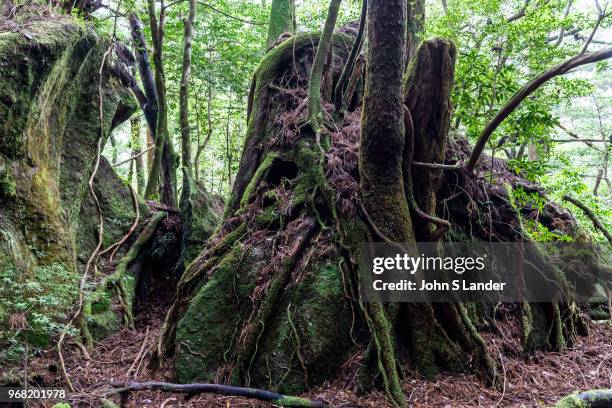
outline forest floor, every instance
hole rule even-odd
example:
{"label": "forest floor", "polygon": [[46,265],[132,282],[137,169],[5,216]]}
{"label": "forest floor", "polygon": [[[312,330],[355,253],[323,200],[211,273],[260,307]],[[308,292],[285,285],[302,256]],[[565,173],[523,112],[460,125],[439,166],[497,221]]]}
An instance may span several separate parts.
{"label": "forest floor", "polygon": [[[499,367],[500,389],[489,388],[475,375],[440,375],[430,382],[407,371],[403,385],[410,407],[462,408],[466,407],[550,407],[563,396],[581,390],[600,388],[612,388],[612,326],[607,323],[591,323],[591,334],[587,337],[580,337],[572,348],[560,353],[536,353],[528,357],[517,352],[517,342],[512,335],[513,330],[511,322],[497,323],[497,334],[485,333],[485,338]],[[73,406],[97,407],[113,382],[140,381],[172,381],[172,372],[160,370],[154,374],[147,369],[148,356],[156,344],[165,308],[159,305],[138,316],[136,330],[123,330],[97,344],[89,360],[84,359],[76,346],[65,352],[67,368],[75,388],[80,391],[72,395]],[[130,395],[127,407],[209,407],[213,408],[270,407],[274,405],[253,400],[209,394],[202,394],[185,401],[184,396],[154,391],[143,391]],[[389,408],[381,394],[375,393],[357,396],[341,384],[352,369],[338,375],[342,380],[312,390],[309,394],[311,398],[325,401],[332,407],[343,408],[354,407]],[[64,381],[58,366],[56,353],[53,349],[32,361],[29,370],[43,374],[44,386],[63,385]],[[119,397],[113,397],[116,403]]]}

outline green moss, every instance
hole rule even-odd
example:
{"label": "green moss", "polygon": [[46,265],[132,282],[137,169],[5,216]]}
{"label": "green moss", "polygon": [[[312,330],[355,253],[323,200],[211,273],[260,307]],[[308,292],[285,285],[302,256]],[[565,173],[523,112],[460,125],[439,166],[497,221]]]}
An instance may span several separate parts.
{"label": "green moss", "polygon": [[185,264],[189,264],[202,250],[206,241],[213,235],[220,222],[224,204],[221,198],[205,190],[203,185],[196,183],[191,195],[192,207],[193,212],[192,217],[191,234],[190,239],[187,245],[185,256]]}
{"label": "green moss", "polygon": [[600,321],[604,320],[608,320],[610,317],[608,311],[604,310],[602,306],[600,305],[598,306],[590,309],[590,316],[592,320]]}
{"label": "green moss", "polygon": [[262,387],[271,388],[286,394],[296,394],[306,391],[309,387],[320,383],[334,375],[336,369],[347,358],[351,351],[350,333],[352,325],[350,307],[344,300],[341,273],[339,268],[331,262],[322,261],[322,263],[310,267],[305,271],[303,280],[286,288],[284,294],[277,307],[278,312],[271,316],[264,335],[259,346],[259,354],[252,363],[250,373],[252,382]]}
{"label": "green moss", "polygon": [[91,305],[91,313],[95,314],[99,313],[103,313],[111,309],[111,299],[114,295],[107,290],[96,302]]}
{"label": "green moss", "polygon": [[565,397],[555,404],[554,408],[589,408],[589,405],[574,395],[570,395]]}
{"label": "green moss", "polygon": [[274,404],[283,407],[312,407],[313,405],[311,400],[305,398],[289,396],[284,396],[283,398],[275,401],[274,400]]}
{"label": "green moss", "polygon": [[610,406],[610,402],[612,401],[612,390],[608,389],[595,389],[572,394],[565,397],[558,402],[553,408],[587,408],[606,407]]}
{"label": "green moss", "polygon": [[279,222],[279,214],[276,205],[271,205],[266,207],[265,207],[262,213],[256,215],[256,220],[259,225],[266,227]]}
{"label": "green moss", "polygon": [[101,313],[91,314],[87,319],[87,324],[93,340],[100,341],[114,333],[121,327],[121,322],[119,316],[112,310],[107,310]]}
{"label": "green moss", "polygon": [[343,295],[343,290],[341,278],[341,271],[337,266],[330,264],[326,264],[318,270],[317,278],[314,283],[314,288],[317,294],[323,298],[336,299]]}
{"label": "green moss", "polygon": [[12,174],[11,168],[6,164],[5,160],[0,153],[0,198],[7,199],[12,199],[16,197],[16,182]]}
{"label": "green moss", "polygon": [[[253,91],[250,96],[249,105],[253,108],[249,115],[245,141],[245,151],[248,144],[255,141],[255,145],[262,145],[269,135],[265,128],[267,124],[263,124],[264,129],[257,129],[256,124],[260,99],[263,89],[273,82],[293,61],[296,55],[306,48],[316,47],[322,34],[318,33],[307,32],[294,35],[271,50],[264,56],[254,75],[254,84]],[[334,48],[334,54],[346,57],[352,42],[350,37],[342,33],[333,33],[332,44]],[[233,191],[228,201],[224,217],[232,216],[239,206],[244,197],[249,197],[242,191]],[[254,174],[246,174],[245,178],[251,182]]]}
{"label": "green moss", "polygon": [[240,200],[240,210],[236,212],[239,214],[244,211],[247,204],[254,189],[258,184],[270,167],[275,159],[279,156],[275,153],[269,153],[264,157],[247,186]]}
{"label": "green moss", "polygon": [[294,33],[296,29],[295,12],[295,4],[293,0],[273,0],[272,2],[270,16],[268,26],[268,31],[266,43],[268,48],[270,48],[278,38],[282,34],[286,32]]}
{"label": "green moss", "polygon": [[175,366],[178,380],[182,382],[211,381],[215,379],[217,369],[225,364],[231,348],[236,340],[238,323],[245,319],[250,311],[250,303],[249,296],[253,288],[253,274],[255,270],[252,256],[248,253],[243,256],[241,244],[237,243],[233,247],[218,264],[214,274],[195,296],[178,325],[176,334],[177,354]]}

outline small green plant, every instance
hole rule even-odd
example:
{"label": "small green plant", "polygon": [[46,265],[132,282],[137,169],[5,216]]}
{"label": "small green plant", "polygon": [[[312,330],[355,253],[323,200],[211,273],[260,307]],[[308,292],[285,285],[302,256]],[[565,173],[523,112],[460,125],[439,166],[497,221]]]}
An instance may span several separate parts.
{"label": "small green plant", "polygon": [[[568,235],[561,232],[553,231],[550,230],[536,219],[523,219],[523,225],[525,230],[534,241],[539,242],[571,242],[572,238]],[[532,208],[539,213],[543,212],[546,201],[544,196],[537,192],[528,192],[521,188],[512,189],[512,201],[518,206],[525,208]]]}
{"label": "small green plant", "polygon": [[15,363],[23,359],[26,353],[49,346],[53,336],[64,330],[68,330],[69,334],[76,334],[75,328],[66,327],[67,315],[74,305],[78,290],[78,283],[79,277],[77,273],[69,270],[62,264],[56,263],[49,265],[35,267],[31,273],[26,273],[13,268],[7,268],[1,271],[0,278],[0,365]]}
{"label": "small green plant", "polygon": [[550,230],[538,221],[534,220],[526,220],[523,224],[527,232],[535,241],[540,242],[571,242],[572,238],[568,235]]}

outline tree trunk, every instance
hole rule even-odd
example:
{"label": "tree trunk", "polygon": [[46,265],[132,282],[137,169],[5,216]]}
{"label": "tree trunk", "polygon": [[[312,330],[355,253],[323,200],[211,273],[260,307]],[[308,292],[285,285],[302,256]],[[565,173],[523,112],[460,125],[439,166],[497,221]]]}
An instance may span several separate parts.
{"label": "tree trunk", "polygon": [[268,49],[272,48],[279,37],[285,33],[295,33],[296,29],[295,5],[294,0],[273,0],[272,2],[266,44]]}
{"label": "tree trunk", "polygon": [[415,53],[421,41],[425,26],[425,0],[407,0],[407,12],[408,16],[407,29],[406,56],[405,54],[406,61],[410,61]]}
{"label": "tree trunk", "polygon": [[143,155],[139,154],[142,152],[140,129],[140,117],[136,116],[130,120],[131,128],[131,140],[132,156],[137,156],[133,163],[130,164],[130,169],[134,168],[136,175],[136,184],[138,193],[143,195],[144,191],[145,174],[144,173],[144,160]]}
{"label": "tree trunk", "polygon": [[179,115],[181,131],[181,141],[182,187],[179,206],[180,206],[182,226],[179,261],[175,269],[178,275],[182,274],[184,269],[184,257],[187,245],[191,236],[193,212],[191,197],[192,179],[193,176],[191,158],[191,136],[189,120],[189,86],[191,67],[193,32],[195,22],[197,6],[197,0],[189,0],[189,13],[188,18],[183,21],[184,27],[184,41],[182,73],[179,94]]}
{"label": "tree trunk", "polygon": [[436,195],[442,181],[442,169],[419,168],[413,176],[411,161],[425,163],[443,163],[445,159],[446,146],[452,108],[450,99],[453,83],[456,52],[454,45],[448,41],[437,39],[425,42],[413,56],[404,78],[404,94],[403,99],[412,120],[412,133],[407,135],[410,151],[406,151],[405,155],[413,155],[405,161],[404,174],[404,182],[413,184],[406,187],[406,193],[414,219],[414,225],[417,241],[424,242],[433,240],[435,226],[428,217],[422,217],[422,212],[429,215],[436,215]]}
{"label": "tree trunk", "polygon": [[[134,49],[139,70],[140,76],[144,91],[144,98],[141,105],[150,133],[155,134],[157,123],[157,114],[158,108],[157,95],[157,91],[153,74],[150,65],[146,43],[143,32],[143,27],[142,23],[136,14],[132,13],[129,16],[129,20]],[[147,162],[151,163],[151,159]]]}
{"label": "tree trunk", "polygon": [[145,197],[150,198],[159,197],[161,202],[171,207],[176,207],[176,193],[175,189],[176,169],[174,154],[170,141],[168,129],[166,87],[163,59],[163,48],[165,17],[164,1],[161,2],[159,20],[157,19],[155,7],[155,0],[148,0],[148,8],[151,31],[153,42],[153,59],[155,66],[155,83],[157,91],[158,110],[155,137],[155,146],[153,158],[145,191]]}
{"label": "tree trunk", "polygon": [[[370,0],[368,6],[368,47],[365,77],[365,86],[361,124],[361,142],[359,146],[359,171],[363,206],[376,225],[385,236],[396,242],[414,243],[415,239],[409,209],[405,198],[402,168],[405,139],[404,114],[402,99],[402,77],[404,70],[404,52],[406,41],[406,15],[405,0]],[[383,385],[388,398],[396,405],[402,407],[406,406],[397,371],[394,329],[390,321],[396,308],[386,308],[380,303],[369,303],[364,311],[369,317],[373,341],[370,348],[377,353]]]}

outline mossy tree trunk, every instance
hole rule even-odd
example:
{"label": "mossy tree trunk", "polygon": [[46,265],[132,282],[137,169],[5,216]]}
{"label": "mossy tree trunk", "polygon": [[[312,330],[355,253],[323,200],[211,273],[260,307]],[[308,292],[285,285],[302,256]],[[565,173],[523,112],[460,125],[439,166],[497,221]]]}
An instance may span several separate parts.
{"label": "mossy tree trunk", "polygon": [[277,41],[282,34],[287,33],[294,34],[296,30],[295,1],[293,0],[272,0],[266,43],[266,47],[269,49],[273,47],[275,42]]}
{"label": "mossy tree trunk", "polygon": [[[213,381],[273,389],[287,393],[298,393],[336,376],[339,368],[352,361],[350,384],[364,387],[380,386],[394,405],[405,405],[398,366],[407,363],[429,378],[442,370],[461,372],[471,368],[493,382],[496,368],[475,323],[485,305],[412,303],[396,304],[363,303],[358,290],[358,261],[362,243],[387,239],[399,242],[436,241],[451,235],[496,242],[526,240],[520,228],[521,216],[537,216],[530,207],[517,208],[509,197],[506,184],[487,183],[465,169],[424,167],[420,164],[466,162],[471,152],[465,139],[449,136],[450,100],[456,50],[450,42],[437,39],[422,42],[406,69],[406,0],[369,1],[368,8],[368,57],[365,79],[357,70],[355,100],[340,119],[321,114],[314,130],[310,106],[313,87],[309,81],[326,34],[298,33],[269,50],[254,75],[248,106],[248,128],[240,165],[221,226],[183,275],[166,319],[156,354],[157,363],[174,355],[177,378],[182,382]],[[571,340],[576,316],[570,313],[572,305],[523,305],[529,331],[525,347],[558,349]],[[325,73],[337,85],[355,39],[339,30],[329,38],[331,58]],[[526,183],[498,160],[494,164],[504,175],[504,182],[514,186]],[[330,95],[317,91],[321,113],[334,111]],[[554,206],[548,204],[542,223],[564,217]],[[322,147],[319,136],[330,142]]]}
{"label": "mossy tree trunk", "polygon": [[176,207],[176,163],[175,154],[172,148],[168,128],[166,88],[166,84],[163,55],[163,47],[165,24],[165,5],[162,0],[158,19],[156,12],[155,0],[148,0],[148,9],[153,47],[153,61],[155,65],[155,82],[157,93],[157,119],[155,135],[155,147],[144,197],[151,198],[159,198],[161,202],[171,207]]}
{"label": "mossy tree trunk", "polygon": [[[404,0],[369,1],[368,8],[368,50],[366,63],[365,86],[361,124],[361,138],[359,148],[359,171],[363,206],[382,233],[389,239],[396,242],[414,243],[415,239],[408,204],[405,198],[402,167],[405,139],[404,114],[401,89],[404,61],[406,9]],[[391,322],[397,310],[394,306],[386,307],[379,303],[368,303],[364,308],[372,336],[370,349],[376,351],[380,375],[387,395],[397,406],[406,406],[405,399],[401,387],[397,368],[394,329]]]}
{"label": "mossy tree trunk", "polygon": [[191,153],[191,136],[189,120],[189,85],[191,70],[192,47],[193,37],[193,30],[195,23],[197,4],[196,0],[189,0],[189,13],[188,18],[183,21],[184,25],[184,41],[182,75],[180,86],[179,115],[181,131],[181,159],[183,180],[182,181],[182,189],[180,199],[180,207],[182,223],[181,252],[179,256],[179,265],[176,266],[181,269],[181,274],[184,268],[184,262],[183,260],[186,247],[191,235],[193,212],[191,198],[191,184],[193,176]]}
{"label": "mossy tree trunk", "polygon": [[422,39],[425,25],[425,0],[407,0],[407,7],[408,19],[407,30],[406,53],[405,58],[409,61],[414,55]]}
{"label": "mossy tree trunk", "polygon": [[142,154],[142,142],[141,133],[140,118],[137,116],[131,118],[130,122],[131,128],[131,145],[132,155],[137,157],[132,161],[135,163],[130,163],[130,181],[132,181],[132,174],[135,173],[136,177],[136,184],[138,193],[143,194],[144,192],[145,177],[144,168],[144,158]]}

